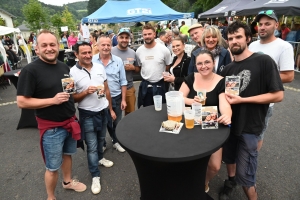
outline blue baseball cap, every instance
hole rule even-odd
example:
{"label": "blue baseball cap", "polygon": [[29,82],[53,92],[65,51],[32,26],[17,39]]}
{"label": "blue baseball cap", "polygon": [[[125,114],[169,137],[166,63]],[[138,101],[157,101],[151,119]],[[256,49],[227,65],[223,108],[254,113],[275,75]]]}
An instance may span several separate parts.
{"label": "blue baseball cap", "polygon": [[127,33],[130,37],[130,33],[131,34],[129,29],[127,28],[121,28],[118,33],[118,36],[123,33]]}

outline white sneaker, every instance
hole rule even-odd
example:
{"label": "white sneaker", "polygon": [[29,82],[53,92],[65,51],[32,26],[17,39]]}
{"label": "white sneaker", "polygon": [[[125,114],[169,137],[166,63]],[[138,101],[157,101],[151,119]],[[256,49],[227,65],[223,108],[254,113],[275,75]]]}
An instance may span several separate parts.
{"label": "white sneaker", "polygon": [[103,159],[99,160],[99,165],[103,165],[105,167],[109,167],[113,166],[113,162],[105,159],[106,158],[101,158]]}
{"label": "white sneaker", "polygon": [[125,149],[121,147],[122,146],[118,143],[115,143],[113,146],[116,150],[122,153],[123,152],[125,152]]}
{"label": "white sneaker", "polygon": [[103,154],[106,149],[106,146],[103,146]]}
{"label": "white sneaker", "polygon": [[100,177],[95,177],[92,179],[92,183],[91,190],[93,194],[97,194],[100,193],[101,189],[100,181]]}

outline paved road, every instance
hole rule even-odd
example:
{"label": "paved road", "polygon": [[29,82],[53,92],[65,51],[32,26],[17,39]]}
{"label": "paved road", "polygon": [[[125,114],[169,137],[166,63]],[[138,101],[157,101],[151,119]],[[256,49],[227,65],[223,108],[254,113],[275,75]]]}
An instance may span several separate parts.
{"label": "paved road", "polygon": [[[259,161],[257,183],[259,199],[266,200],[296,200],[300,199],[300,161],[299,157],[300,149],[299,122],[300,98],[300,73],[296,73],[295,81],[289,84],[285,84],[285,97],[284,101],[275,105],[275,110],[265,137],[265,142],[259,156]],[[20,112],[15,103],[15,99],[16,89],[12,86],[8,86],[6,90],[0,87],[0,125],[0,200],[20,199],[25,200],[45,199],[46,197],[43,178],[45,169],[40,153],[39,146],[39,137],[38,130],[30,128],[26,129],[16,130]],[[64,199],[85,200],[93,199],[112,200],[138,200],[140,192],[138,178],[132,161],[127,153],[119,153],[112,148],[112,144],[108,142],[108,149],[105,153],[105,158],[112,160],[116,164],[111,168],[100,167],[102,191],[97,195],[93,195],[90,190],[91,182],[91,177],[88,171],[86,153],[81,150],[78,151],[73,160],[73,174],[88,186],[88,190],[82,193],[78,193],[71,191],[65,191],[59,183],[56,189],[56,195],[58,200]],[[223,181],[226,177],[225,165],[222,165],[220,173],[211,181],[209,194],[216,200],[218,196],[218,192],[223,185]],[[233,194],[233,200],[242,200],[246,199],[240,187]],[[138,83],[134,83],[137,89]]]}

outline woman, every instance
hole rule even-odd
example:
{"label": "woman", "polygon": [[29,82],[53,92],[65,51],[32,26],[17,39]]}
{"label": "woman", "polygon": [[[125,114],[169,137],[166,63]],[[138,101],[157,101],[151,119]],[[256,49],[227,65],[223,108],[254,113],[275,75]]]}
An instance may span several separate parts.
{"label": "woman", "polygon": [[31,33],[29,37],[28,42],[30,45],[33,57],[34,56],[36,56],[35,49],[36,44],[35,35],[34,33]]}
{"label": "woman", "polygon": [[73,46],[77,43],[78,39],[75,35],[74,32],[71,32],[70,36],[68,38],[68,48],[71,49],[72,47]]}
{"label": "woman", "polygon": [[67,32],[64,32],[62,36],[61,37],[61,41],[64,46],[64,49],[68,49],[68,36]]}
{"label": "woman", "polygon": [[[218,106],[220,114],[218,120],[217,118],[218,123],[223,123],[221,124],[227,125],[231,124],[231,120],[232,112],[230,104],[226,100],[224,91],[225,89],[225,82],[224,78],[214,72],[215,66],[214,56],[213,53],[207,50],[202,50],[196,57],[196,65],[198,73],[193,73],[187,76],[181,86],[180,90],[183,94],[186,105],[190,105],[194,102],[200,103],[200,99],[197,95],[196,91],[201,90],[206,90],[206,101],[205,106]],[[208,182],[216,175],[220,168],[221,164],[222,153],[222,149],[220,149],[211,155],[208,165],[205,184],[205,190],[207,193],[209,189]]]}
{"label": "woman", "polygon": [[201,43],[203,47],[202,48],[201,50],[206,50],[211,51],[214,57],[215,65],[214,71],[215,69],[216,74],[220,74],[224,67],[228,64],[232,62],[231,55],[229,51],[220,45],[222,45],[222,36],[220,30],[215,26],[209,26],[203,31]]}
{"label": "woman", "polygon": [[164,77],[164,81],[169,82],[170,84],[170,90],[174,90],[178,91],[185,77],[187,76],[189,64],[190,64],[190,59],[191,59],[184,50],[185,49],[185,45],[183,39],[179,37],[173,39],[172,44],[172,50],[176,56],[174,57],[173,61],[170,66],[169,73],[165,74]]}
{"label": "woman", "polygon": [[91,43],[92,49],[93,56],[94,55],[99,53],[99,50],[97,44],[97,35],[95,33],[91,33],[89,38]]}

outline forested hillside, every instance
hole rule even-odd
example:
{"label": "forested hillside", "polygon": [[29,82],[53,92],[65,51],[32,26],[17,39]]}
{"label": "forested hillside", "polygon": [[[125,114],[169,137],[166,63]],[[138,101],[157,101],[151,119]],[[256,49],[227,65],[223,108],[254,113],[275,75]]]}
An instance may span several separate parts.
{"label": "forested hillside", "polygon": [[[29,2],[27,1],[29,0],[0,0],[0,8],[5,10],[17,17],[16,21],[15,22],[16,25],[20,25],[23,22],[24,18],[22,11],[22,7]],[[75,19],[80,20],[84,17],[87,16],[87,6],[88,2],[86,1],[81,1],[83,2],[78,2],[66,4],[68,7],[69,12],[70,12],[74,15]],[[58,12],[62,12],[65,8],[62,6],[57,6],[45,4],[41,2],[40,2],[42,5],[44,9],[48,11],[50,15],[52,15]]]}

